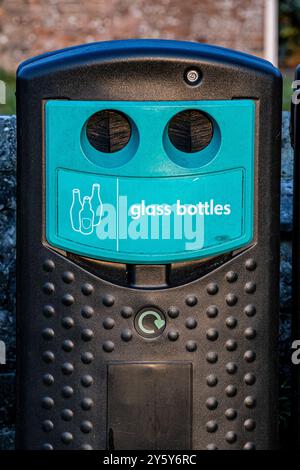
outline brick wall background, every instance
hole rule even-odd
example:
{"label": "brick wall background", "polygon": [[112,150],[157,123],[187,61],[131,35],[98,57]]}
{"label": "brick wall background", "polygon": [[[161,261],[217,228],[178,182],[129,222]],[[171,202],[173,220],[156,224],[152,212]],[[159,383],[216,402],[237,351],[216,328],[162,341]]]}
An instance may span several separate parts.
{"label": "brick wall background", "polygon": [[0,40],[1,68],[14,72],[18,63],[27,58],[43,52],[81,43],[114,39],[146,37],[190,40],[215,44],[259,55],[263,54],[263,22],[264,0],[191,0],[187,1],[179,0],[24,0],[0,0]]}

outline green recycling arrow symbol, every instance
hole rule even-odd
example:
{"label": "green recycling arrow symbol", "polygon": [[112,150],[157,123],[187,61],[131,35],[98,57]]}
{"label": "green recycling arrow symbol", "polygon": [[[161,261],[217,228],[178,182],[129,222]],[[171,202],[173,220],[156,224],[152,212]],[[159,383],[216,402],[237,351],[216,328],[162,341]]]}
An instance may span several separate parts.
{"label": "green recycling arrow symbol", "polygon": [[150,316],[151,316],[155,317],[154,324],[158,330],[162,328],[165,324],[165,321],[158,312],[149,310],[143,312],[139,318],[138,321],[138,325],[141,331],[146,334],[154,334],[156,330],[151,330],[147,328],[143,325],[143,321],[145,317]]}

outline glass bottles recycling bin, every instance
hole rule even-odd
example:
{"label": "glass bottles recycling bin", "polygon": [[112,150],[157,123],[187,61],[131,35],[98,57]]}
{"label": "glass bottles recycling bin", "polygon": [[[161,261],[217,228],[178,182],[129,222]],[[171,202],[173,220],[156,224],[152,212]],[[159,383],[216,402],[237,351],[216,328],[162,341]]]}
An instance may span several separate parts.
{"label": "glass bottles recycling bin", "polygon": [[29,60],[20,65],[17,78],[18,148],[18,447],[29,449],[155,449],[268,449],[276,446],[276,351],[278,296],[279,189],[279,155],[281,111],[281,78],[277,69],[262,59],[216,47],[173,41],[133,40],[91,44],[50,53]]}

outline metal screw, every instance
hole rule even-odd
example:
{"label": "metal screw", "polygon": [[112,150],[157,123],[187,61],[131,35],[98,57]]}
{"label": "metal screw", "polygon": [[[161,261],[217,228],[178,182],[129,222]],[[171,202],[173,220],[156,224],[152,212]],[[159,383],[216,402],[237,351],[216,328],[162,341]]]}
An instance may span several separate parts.
{"label": "metal screw", "polygon": [[191,84],[194,84],[199,81],[200,76],[198,71],[193,69],[186,72],[186,81]]}

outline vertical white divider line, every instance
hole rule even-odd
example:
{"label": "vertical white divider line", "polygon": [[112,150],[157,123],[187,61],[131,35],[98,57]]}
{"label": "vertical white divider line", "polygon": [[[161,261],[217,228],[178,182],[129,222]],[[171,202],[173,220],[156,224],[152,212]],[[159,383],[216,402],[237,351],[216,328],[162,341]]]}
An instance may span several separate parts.
{"label": "vertical white divider line", "polygon": [[119,250],[119,178],[117,178],[116,186],[117,200],[117,206],[116,223],[116,234],[117,238],[116,243],[116,247],[117,253]]}

